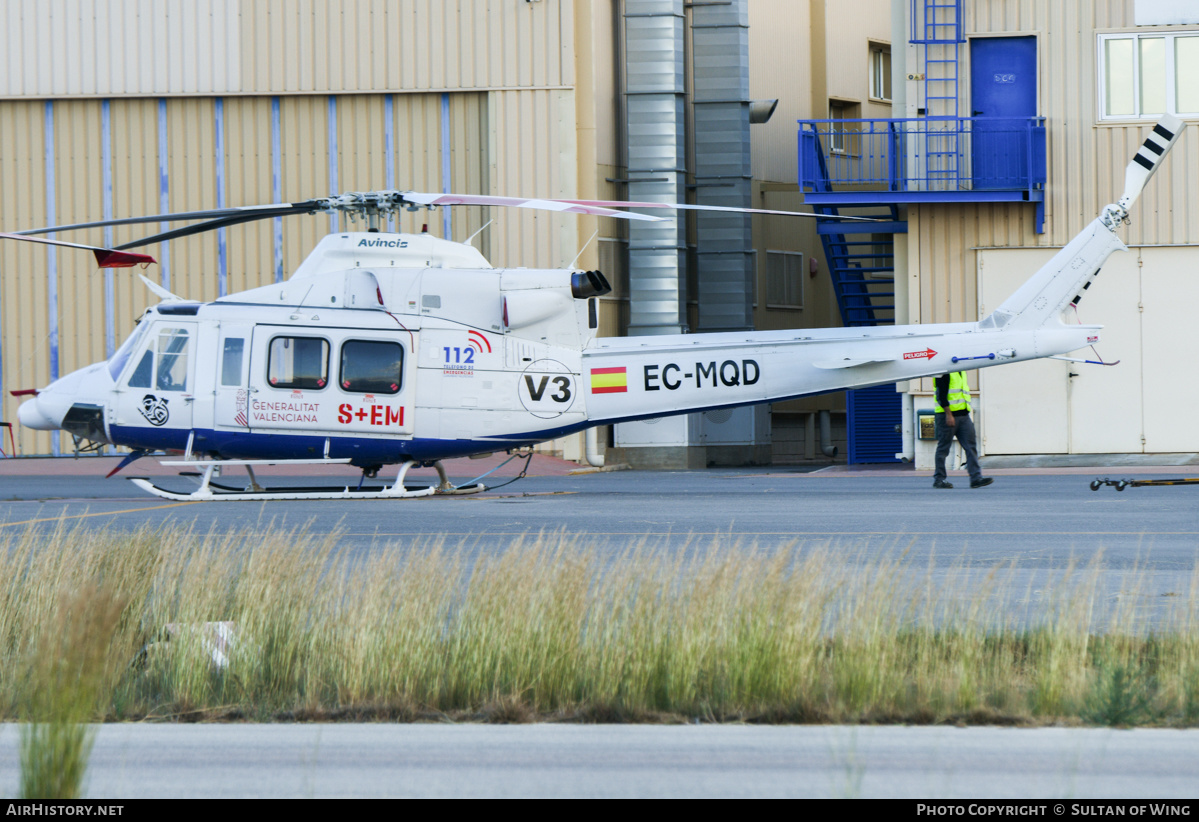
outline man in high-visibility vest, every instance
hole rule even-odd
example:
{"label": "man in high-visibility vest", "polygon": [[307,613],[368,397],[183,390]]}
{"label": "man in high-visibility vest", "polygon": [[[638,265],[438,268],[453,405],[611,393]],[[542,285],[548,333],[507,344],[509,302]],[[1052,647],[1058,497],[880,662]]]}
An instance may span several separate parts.
{"label": "man in high-visibility vest", "polygon": [[971,488],[979,488],[992,484],[992,478],[983,477],[978,460],[975,428],[970,416],[971,407],[968,383],[964,372],[956,372],[941,375],[935,379],[935,399],[937,447],[935,454],[934,488],[950,489],[954,486],[948,481],[945,463],[955,435],[962,446],[965,453]]}

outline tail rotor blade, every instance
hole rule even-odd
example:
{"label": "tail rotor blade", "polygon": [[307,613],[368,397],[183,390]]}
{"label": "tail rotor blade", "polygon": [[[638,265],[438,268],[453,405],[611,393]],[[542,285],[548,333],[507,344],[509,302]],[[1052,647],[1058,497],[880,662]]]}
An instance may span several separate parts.
{"label": "tail rotor blade", "polygon": [[1148,135],[1127,167],[1126,171],[1124,191],[1118,203],[1126,210],[1136,201],[1147,182],[1155,172],[1185,127],[1183,121],[1172,115],[1167,114],[1161,118]]}

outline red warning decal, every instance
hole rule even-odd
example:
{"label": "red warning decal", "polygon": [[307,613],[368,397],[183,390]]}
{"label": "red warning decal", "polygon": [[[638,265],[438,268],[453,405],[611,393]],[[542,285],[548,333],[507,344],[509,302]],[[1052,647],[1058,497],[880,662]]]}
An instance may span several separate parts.
{"label": "red warning decal", "polygon": [[394,408],[390,406],[376,404],[372,405],[356,406],[350,403],[344,403],[339,406],[338,423],[343,424],[357,423],[384,427],[394,425],[401,427],[404,425],[404,407]]}
{"label": "red warning decal", "polygon": [[936,351],[929,348],[923,351],[911,352],[904,353],[903,356],[904,360],[920,359],[925,358],[930,360],[937,355]]}

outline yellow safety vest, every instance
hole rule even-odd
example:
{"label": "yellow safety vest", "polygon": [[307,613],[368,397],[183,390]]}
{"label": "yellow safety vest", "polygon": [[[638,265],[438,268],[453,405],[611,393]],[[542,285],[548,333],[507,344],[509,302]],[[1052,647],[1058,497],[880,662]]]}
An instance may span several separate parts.
{"label": "yellow safety vest", "polygon": [[[954,372],[949,374],[949,388],[948,393],[949,409],[954,412],[971,412],[970,395],[965,372]],[[945,409],[941,407],[934,391],[934,402],[936,412],[943,413]]]}

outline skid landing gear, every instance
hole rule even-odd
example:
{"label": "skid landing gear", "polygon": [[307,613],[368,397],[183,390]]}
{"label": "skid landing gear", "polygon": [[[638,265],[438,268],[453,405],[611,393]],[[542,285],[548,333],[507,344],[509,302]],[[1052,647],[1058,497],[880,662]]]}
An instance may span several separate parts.
{"label": "skid landing gear", "polygon": [[[326,487],[305,487],[271,488],[260,485],[253,470],[256,465],[347,464],[349,459],[313,459],[309,460],[199,460],[163,461],[163,465],[202,468],[201,472],[184,472],[183,475],[199,478],[199,488],[191,493],[181,493],[162,488],[143,477],[130,477],[130,481],[142,489],[161,498],[180,501],[200,501],[223,500],[233,501],[343,499],[391,499],[446,495],[463,495],[477,493],[487,489],[481,482],[463,486],[455,486],[450,482],[440,461],[434,462],[433,467],[438,471],[438,482],[434,485],[407,485],[404,480],[409,470],[419,463],[409,460],[400,466],[395,483],[390,485],[347,487],[339,491]],[[216,468],[244,466],[249,476],[249,484],[239,487],[213,481]]]}
{"label": "skid landing gear", "polygon": [[1113,486],[1118,491],[1122,491],[1127,487],[1163,486],[1170,485],[1192,485],[1199,484],[1199,478],[1184,478],[1154,479],[1150,480],[1097,478],[1090,483],[1091,490],[1096,491],[1103,486]]}

